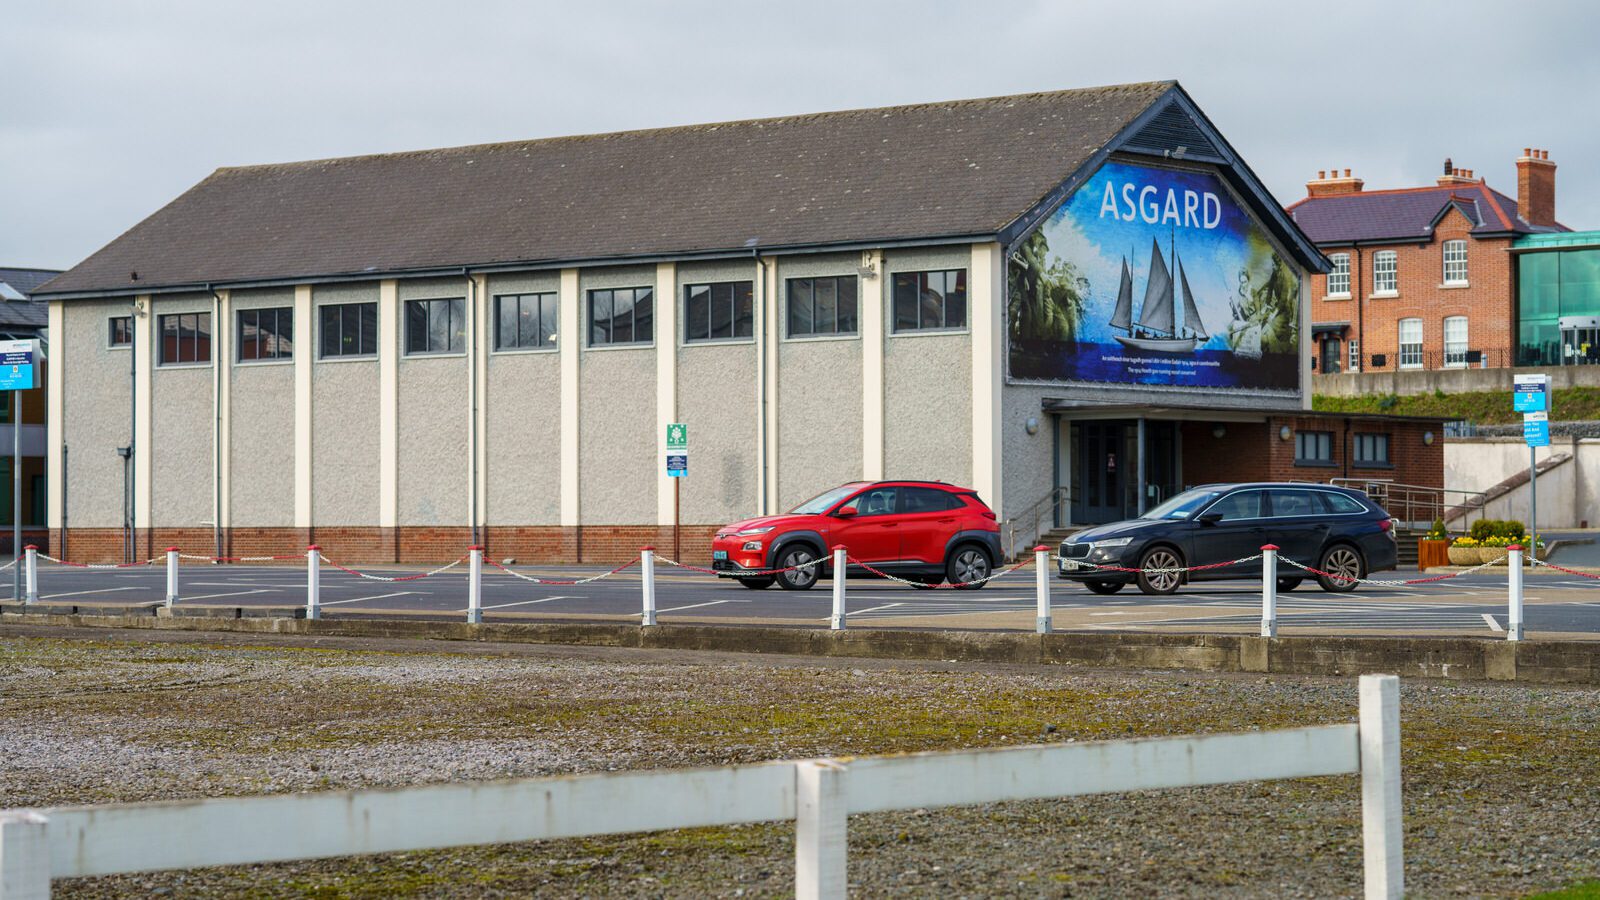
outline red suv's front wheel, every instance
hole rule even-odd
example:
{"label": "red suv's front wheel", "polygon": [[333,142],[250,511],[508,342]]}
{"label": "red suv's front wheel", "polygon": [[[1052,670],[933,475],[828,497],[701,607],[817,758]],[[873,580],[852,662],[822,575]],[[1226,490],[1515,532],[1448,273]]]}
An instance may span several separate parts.
{"label": "red suv's front wheel", "polygon": [[816,584],[820,576],[821,563],[808,565],[821,558],[809,547],[803,545],[782,550],[777,561],[777,567],[783,571],[776,575],[777,584],[784,590],[808,590]]}

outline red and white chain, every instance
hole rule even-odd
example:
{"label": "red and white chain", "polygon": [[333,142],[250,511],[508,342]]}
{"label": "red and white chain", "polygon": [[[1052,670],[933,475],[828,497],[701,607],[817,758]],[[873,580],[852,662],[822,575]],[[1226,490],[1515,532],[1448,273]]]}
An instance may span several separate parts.
{"label": "red and white chain", "polygon": [[987,576],[967,582],[955,582],[935,584],[903,578],[880,570],[850,556],[848,562],[884,579],[922,589],[938,588],[947,589],[955,589],[980,586],[990,581],[1016,571],[1032,563],[1031,559],[1025,559],[1006,569],[993,571]]}
{"label": "red and white chain", "polygon": [[1087,569],[1101,571],[1134,574],[1144,573],[1149,575],[1170,574],[1180,574],[1188,572],[1199,572],[1246,563],[1262,558],[1262,553],[1234,560],[1186,567],[1140,568],[1096,564],[1081,560],[1077,560],[1052,554],[1054,560],[1072,563],[1079,570]]}
{"label": "red and white chain", "polygon": [[60,565],[73,568],[92,569],[110,569],[131,568],[152,565],[162,561],[161,559],[153,559],[141,562],[110,564],[89,564],[65,561],[39,552],[36,558]]}
{"label": "red and white chain", "polygon": [[544,578],[523,574],[492,560],[485,559],[486,564],[522,581],[538,584],[562,586],[582,585],[603,579],[620,573],[636,564],[639,560],[633,559],[609,571],[585,578],[567,580]]}
{"label": "red and white chain", "polygon": [[1287,557],[1280,557],[1280,561],[1310,574],[1327,578],[1342,584],[1355,583],[1388,587],[1406,586],[1439,582],[1470,574],[1498,565],[1504,565],[1506,561],[1505,557],[1456,572],[1416,579],[1371,579],[1328,573],[1296,561]]}
{"label": "red and white chain", "polygon": [[437,575],[456,567],[465,561],[467,557],[463,557],[435,569],[426,572],[403,576],[382,576],[365,573],[349,568],[327,559],[323,557],[322,562],[338,570],[369,580],[389,583],[414,581]]}
{"label": "red and white chain", "polygon": [[305,555],[255,556],[241,556],[237,557],[221,556],[205,556],[179,553],[179,558],[183,560],[222,563],[259,562],[284,561],[305,561]]}
{"label": "red and white chain", "polygon": [[680,562],[658,555],[655,560],[664,564],[704,574],[742,578],[755,577],[768,577],[814,567],[828,562],[828,557],[822,557],[792,566],[778,569],[754,570],[750,569],[722,570],[711,569]]}
{"label": "red and white chain", "polygon": [[1531,559],[1532,566],[1540,566],[1556,570],[1564,573],[1581,577],[1593,580],[1600,580],[1600,574],[1585,572],[1560,566],[1535,557]]}

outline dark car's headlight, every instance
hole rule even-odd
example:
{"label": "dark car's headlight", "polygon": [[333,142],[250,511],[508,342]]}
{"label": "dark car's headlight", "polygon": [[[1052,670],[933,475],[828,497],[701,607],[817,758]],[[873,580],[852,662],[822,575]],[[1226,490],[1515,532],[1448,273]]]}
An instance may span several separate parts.
{"label": "dark car's headlight", "polygon": [[1091,545],[1092,548],[1097,550],[1104,549],[1120,548],[1128,545],[1133,541],[1133,537],[1120,537],[1097,541],[1094,541]]}

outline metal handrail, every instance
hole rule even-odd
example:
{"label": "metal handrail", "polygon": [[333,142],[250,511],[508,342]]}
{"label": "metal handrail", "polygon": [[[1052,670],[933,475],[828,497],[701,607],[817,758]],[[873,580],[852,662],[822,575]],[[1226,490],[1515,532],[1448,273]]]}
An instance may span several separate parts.
{"label": "metal handrail", "polygon": [[[1444,521],[1451,510],[1459,510],[1458,517],[1465,519],[1474,509],[1481,514],[1487,503],[1487,494],[1483,492],[1407,484],[1384,479],[1340,477],[1328,480],[1331,485],[1362,490],[1394,517],[1405,523]],[[1448,495],[1460,495],[1463,499],[1458,503],[1448,502]]]}
{"label": "metal handrail", "polygon": [[1006,519],[1004,523],[1007,533],[1007,542],[1005,550],[1008,555],[1014,555],[1017,551],[1018,523],[1031,520],[1030,535],[1036,537],[1041,534],[1040,525],[1047,511],[1053,512],[1063,503],[1071,503],[1070,487],[1066,486],[1056,486],[1017,515]]}

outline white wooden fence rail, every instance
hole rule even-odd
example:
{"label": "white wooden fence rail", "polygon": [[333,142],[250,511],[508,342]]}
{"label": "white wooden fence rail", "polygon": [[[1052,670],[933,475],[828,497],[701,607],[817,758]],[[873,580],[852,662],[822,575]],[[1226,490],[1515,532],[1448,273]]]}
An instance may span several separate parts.
{"label": "white wooden fence rail", "polygon": [[1362,676],[1358,723],[1247,733],[756,764],[721,768],[615,773],[384,789],[9,811],[0,813],[0,900],[47,899],[52,878],[266,862],[782,820],[796,820],[796,895],[805,898],[843,898],[846,886],[846,820],[848,814],[1353,773],[1361,773],[1366,897],[1398,898],[1403,892],[1399,766],[1398,682],[1394,676]]}

